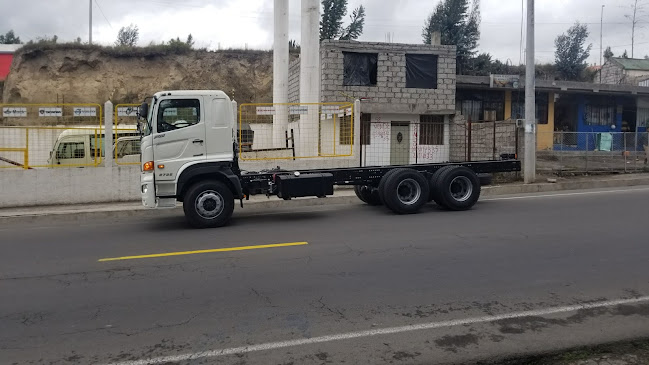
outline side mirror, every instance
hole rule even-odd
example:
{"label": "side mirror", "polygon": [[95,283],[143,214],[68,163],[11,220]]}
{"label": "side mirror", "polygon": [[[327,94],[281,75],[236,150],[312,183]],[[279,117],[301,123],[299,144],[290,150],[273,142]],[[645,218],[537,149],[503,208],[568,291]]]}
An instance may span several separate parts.
{"label": "side mirror", "polygon": [[146,119],[148,115],[148,105],[145,101],[144,103],[142,103],[138,109],[138,117]]}

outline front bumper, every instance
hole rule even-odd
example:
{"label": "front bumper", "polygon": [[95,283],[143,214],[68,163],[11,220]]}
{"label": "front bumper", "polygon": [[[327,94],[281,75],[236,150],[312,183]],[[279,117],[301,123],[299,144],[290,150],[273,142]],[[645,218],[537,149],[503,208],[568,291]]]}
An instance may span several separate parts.
{"label": "front bumper", "polygon": [[157,208],[156,198],[154,177],[154,173],[146,173],[142,172],[140,180],[141,180],[141,193],[142,203],[144,207],[151,208]]}

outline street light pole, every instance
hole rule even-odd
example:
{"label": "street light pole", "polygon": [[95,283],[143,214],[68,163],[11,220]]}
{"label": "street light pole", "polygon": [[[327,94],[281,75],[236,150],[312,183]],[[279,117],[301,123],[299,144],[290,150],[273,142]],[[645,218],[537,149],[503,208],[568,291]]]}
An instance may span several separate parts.
{"label": "street light pole", "polygon": [[92,44],[92,0],[89,0],[89,44]]}
{"label": "street light pole", "polygon": [[603,65],[602,61],[603,49],[603,16],[605,5],[601,5],[601,13],[600,34],[600,62],[599,79],[600,85],[602,82],[602,71]]}
{"label": "street light pole", "polygon": [[527,0],[527,36],[526,59],[525,108],[525,126],[524,130],[525,134],[524,142],[525,146],[524,159],[524,182],[527,184],[534,183],[536,179],[536,128],[535,95],[535,31],[534,26],[535,22],[534,17],[534,0]]}

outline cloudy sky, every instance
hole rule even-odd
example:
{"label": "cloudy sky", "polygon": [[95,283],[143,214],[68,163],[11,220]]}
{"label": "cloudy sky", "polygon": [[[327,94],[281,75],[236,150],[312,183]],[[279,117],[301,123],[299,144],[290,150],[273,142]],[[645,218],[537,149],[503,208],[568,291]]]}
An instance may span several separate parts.
{"label": "cloudy sky", "polygon": [[[234,47],[264,49],[272,49],[272,0],[93,0],[93,40],[103,44],[113,44],[120,27],[135,24],[140,28],[140,45],[166,40],[178,36],[184,39],[191,32],[198,46],[213,49]],[[631,55],[631,25],[625,15],[631,13],[631,0],[536,0],[537,42],[537,61],[546,62],[554,60],[554,39],[577,21],[588,24],[590,32],[589,42],[594,45],[589,63],[599,63],[600,11],[604,4],[603,45],[611,47],[617,56],[627,49]],[[80,36],[84,42],[88,39],[88,0],[0,0],[0,8],[3,14],[0,20],[0,33],[12,28],[23,41],[56,34],[62,41],[71,41]],[[425,20],[439,0],[349,0],[350,9],[362,4],[366,7],[366,23],[362,41],[385,41],[389,34],[393,42],[421,43],[421,30]],[[480,51],[490,53],[496,58],[518,64],[522,55],[520,46],[522,5],[520,0],[481,0],[482,17]],[[641,58],[649,54],[649,0],[639,0],[646,4],[636,31],[635,58]],[[300,41],[300,0],[290,0],[290,38]]]}

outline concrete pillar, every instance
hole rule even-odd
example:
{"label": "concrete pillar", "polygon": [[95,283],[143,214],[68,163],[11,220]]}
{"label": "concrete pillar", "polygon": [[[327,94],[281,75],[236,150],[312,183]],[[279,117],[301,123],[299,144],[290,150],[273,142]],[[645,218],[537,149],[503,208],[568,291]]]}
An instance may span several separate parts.
{"label": "concrete pillar", "polygon": [[113,155],[113,122],[114,109],[111,101],[107,101],[104,105],[104,142],[103,146],[104,152],[104,166],[107,168],[112,168],[114,156]]}
{"label": "concrete pillar", "polygon": [[[301,28],[300,103],[320,103],[320,43],[319,38],[320,4],[318,0],[302,0],[301,5]],[[299,131],[299,148],[298,152],[300,156],[317,156],[318,152],[318,141],[320,137],[319,124],[319,106],[315,105],[309,107],[308,115],[301,115]]]}
{"label": "concrete pillar", "polygon": [[[273,103],[278,104],[283,104],[288,103],[288,83],[289,61],[289,38],[288,34],[289,28],[289,7],[288,0],[274,0],[274,34],[273,57]],[[282,148],[286,146],[285,135],[288,124],[288,107],[284,105],[276,105],[273,126],[273,142],[274,148]]]}

